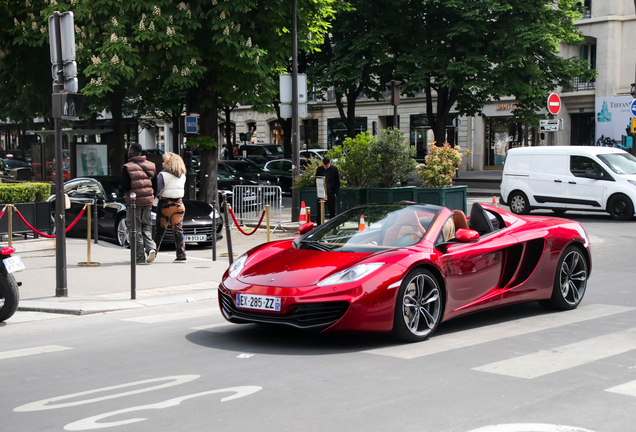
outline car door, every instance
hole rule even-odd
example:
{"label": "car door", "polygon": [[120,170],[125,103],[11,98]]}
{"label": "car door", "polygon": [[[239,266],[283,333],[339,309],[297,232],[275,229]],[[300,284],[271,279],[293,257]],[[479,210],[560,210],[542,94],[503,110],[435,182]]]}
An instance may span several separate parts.
{"label": "car door", "polygon": [[566,186],[568,175],[567,171],[568,163],[568,157],[565,152],[559,153],[552,152],[548,154],[537,153],[532,156],[528,184],[532,194],[532,199],[536,202],[535,206],[555,208],[566,208]]}
{"label": "car door", "polygon": [[569,172],[566,194],[568,209],[577,209],[581,210],[592,209],[600,209],[604,207],[604,197],[606,189],[611,182],[615,181],[611,175],[597,162],[590,157],[581,155],[570,155]]}

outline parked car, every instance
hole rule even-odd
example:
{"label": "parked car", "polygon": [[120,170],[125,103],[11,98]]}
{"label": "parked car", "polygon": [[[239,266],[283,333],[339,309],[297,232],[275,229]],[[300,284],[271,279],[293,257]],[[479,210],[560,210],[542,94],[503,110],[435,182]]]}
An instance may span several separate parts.
{"label": "parked car", "polygon": [[[274,160],[269,162],[264,166],[263,170],[279,178],[281,188],[283,192],[291,193],[291,189],[293,184],[293,175],[292,170],[293,162],[288,159],[282,159],[278,160]],[[300,161],[301,171],[303,166],[307,165],[307,160],[301,157]]]}
{"label": "parked car", "polygon": [[[243,178],[236,175],[230,170],[230,168],[219,162],[217,173],[217,187],[219,191],[219,203],[223,203],[223,194],[226,193],[228,203],[232,205],[234,186],[240,185],[249,186],[255,186],[259,184],[252,180]],[[240,189],[240,195],[235,198],[242,203],[240,208],[250,211],[254,211],[260,207],[262,199],[259,197],[257,192],[252,190],[246,189],[247,190]]]}
{"label": "parked car", "polygon": [[284,156],[284,151],[282,145],[270,144],[244,144],[239,147],[239,156],[243,156],[243,152],[245,151],[247,157],[260,167],[263,167],[269,160],[282,159]]}
{"label": "parked car", "polygon": [[538,301],[546,307],[564,310],[575,309],[583,299],[591,269],[590,241],[581,223],[554,217],[521,217],[494,206],[473,204],[469,220],[461,211],[433,205],[403,202],[359,206],[345,212],[316,228],[311,224],[302,225],[299,238],[263,244],[238,257],[224,275],[219,288],[219,306],[224,318],[233,323],[258,323],[285,326],[315,332],[362,331],[392,333],[396,338],[409,342],[421,341],[431,336],[442,322],[471,313],[522,302]]}
{"label": "parked car", "polygon": [[31,163],[25,159],[12,157],[8,158],[0,159],[0,175],[9,176],[11,175],[11,170],[18,168],[26,168],[31,170]]}
{"label": "parked car", "polygon": [[[99,236],[113,239],[121,246],[129,246],[128,229],[126,222],[126,212],[125,195],[121,185],[121,178],[112,176],[98,176],[94,177],[83,177],[70,180],[64,184],[64,192],[69,198],[71,205],[65,212],[65,218],[68,224],[75,220],[86,203],[97,202],[97,219]],[[183,221],[183,227],[186,243],[194,243],[211,244],[213,240],[213,209],[210,204],[197,201],[183,200],[185,207],[185,217]],[[69,229],[68,235],[86,236],[87,221],[86,213],[70,231]],[[222,217],[216,211],[216,232],[220,233],[223,227]],[[168,229],[162,243],[172,243],[172,233]],[[57,197],[53,195],[47,200],[52,201]],[[157,218],[153,210],[152,217],[153,221]]]}
{"label": "parked car", "polygon": [[252,162],[243,160],[227,160],[219,163],[219,165],[225,166],[230,172],[236,176],[251,180],[263,185],[278,185],[279,181],[277,177],[265,171]]}
{"label": "parked car", "polygon": [[322,160],[325,156],[328,150],[310,149],[308,150],[300,151],[300,157],[308,159],[312,158],[316,158]]}
{"label": "parked car", "polygon": [[623,150],[608,147],[590,146],[517,147],[508,151],[504,164],[501,187],[501,202],[510,206],[511,211],[516,214],[527,214],[534,209],[547,208],[561,214],[568,210],[607,211],[615,220],[627,220],[633,218],[636,199],[636,158]]}

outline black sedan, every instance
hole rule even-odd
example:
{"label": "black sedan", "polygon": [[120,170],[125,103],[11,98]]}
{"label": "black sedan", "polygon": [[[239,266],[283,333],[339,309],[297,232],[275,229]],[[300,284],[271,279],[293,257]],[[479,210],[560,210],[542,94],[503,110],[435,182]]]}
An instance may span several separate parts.
{"label": "black sedan", "polygon": [[[97,219],[99,236],[115,239],[120,246],[128,247],[128,228],[126,224],[126,212],[125,195],[121,185],[121,178],[112,176],[97,176],[76,178],[65,183],[64,192],[69,197],[70,207],[65,213],[67,224],[72,223],[78,216],[85,204],[97,202]],[[196,201],[183,200],[185,207],[185,217],[183,221],[183,229],[186,243],[194,243],[211,244],[213,240],[213,207],[208,203]],[[77,235],[86,236],[87,218],[85,213],[74,227],[68,231],[68,235]],[[168,228],[161,244],[168,244],[173,242],[172,231]],[[223,222],[220,215],[216,211],[216,233],[220,233],[223,227]],[[153,210],[152,217],[154,226],[156,216]],[[55,198],[55,194],[48,199],[52,202]],[[217,239],[221,238],[220,234]]]}
{"label": "black sedan", "polygon": [[[278,177],[282,191],[287,193],[291,193],[293,182],[293,175],[292,171],[293,161],[286,159],[281,159],[277,160],[273,160],[266,163],[263,169],[270,174]],[[300,157],[300,166],[302,171],[304,166],[308,163],[306,159]]]}
{"label": "black sedan", "polygon": [[254,181],[261,185],[270,185],[275,186],[279,185],[279,181],[277,177],[264,171],[254,163],[249,161],[236,159],[238,160],[227,160],[219,163],[219,166],[223,165],[232,173],[236,176],[246,179]]}

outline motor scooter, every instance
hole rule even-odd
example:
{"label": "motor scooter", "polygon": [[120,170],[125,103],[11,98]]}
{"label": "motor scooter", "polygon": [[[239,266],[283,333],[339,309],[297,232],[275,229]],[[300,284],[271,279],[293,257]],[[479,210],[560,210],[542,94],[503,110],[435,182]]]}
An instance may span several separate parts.
{"label": "motor scooter", "polygon": [[3,263],[0,266],[0,322],[7,320],[14,314],[17,309],[19,301],[19,294],[18,287],[22,284],[16,281],[13,275],[14,272],[20,271],[26,269],[19,255],[13,255],[16,250],[12,247],[8,246],[0,249],[0,259]]}

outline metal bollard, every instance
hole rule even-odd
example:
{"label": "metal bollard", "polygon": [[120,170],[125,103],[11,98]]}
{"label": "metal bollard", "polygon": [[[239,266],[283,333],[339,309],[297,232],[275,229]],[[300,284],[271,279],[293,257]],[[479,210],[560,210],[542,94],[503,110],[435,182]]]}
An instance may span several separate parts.
{"label": "metal bollard", "polygon": [[233,255],[231,239],[231,235],[229,219],[229,213],[228,209],[229,205],[227,202],[226,194],[223,194],[223,198],[224,214],[225,220],[224,222],[226,231],[228,250],[228,256],[230,265],[233,264]]}
{"label": "metal bollard", "polygon": [[93,200],[93,210],[94,230],[93,235],[95,245],[96,244],[98,244],[98,230],[99,226],[98,222],[97,199]]}
{"label": "metal bollard", "polygon": [[135,215],[136,205],[136,193],[132,192],[130,194],[131,203],[130,210],[132,214],[132,225],[129,229],[129,241],[131,253],[131,299],[134,300],[136,299],[136,219]]}
{"label": "metal bollard", "polygon": [[320,202],[320,206],[321,210],[320,215],[320,224],[324,224],[324,218],[325,220],[324,213],[325,209],[324,208],[324,203],[325,201],[321,199]]}
{"label": "metal bollard", "polygon": [[217,252],[216,245],[217,240],[216,231],[216,200],[212,200],[213,212],[213,244],[212,248],[213,256],[213,261],[216,261]]}
{"label": "metal bollard", "polygon": [[265,209],[266,213],[266,226],[267,238],[267,242],[270,242],[270,206],[268,205],[267,204]]}
{"label": "metal bollard", "polygon": [[9,206],[8,207],[8,246],[12,248],[12,239],[13,235],[12,228],[12,212],[13,206],[11,205]]}
{"label": "metal bollard", "polygon": [[101,265],[97,262],[91,262],[91,204],[88,204],[87,219],[87,262],[79,262],[78,265],[79,266],[93,267]]}
{"label": "metal bollard", "polygon": [[307,222],[311,222],[311,211],[310,207],[306,207],[306,220]]}

